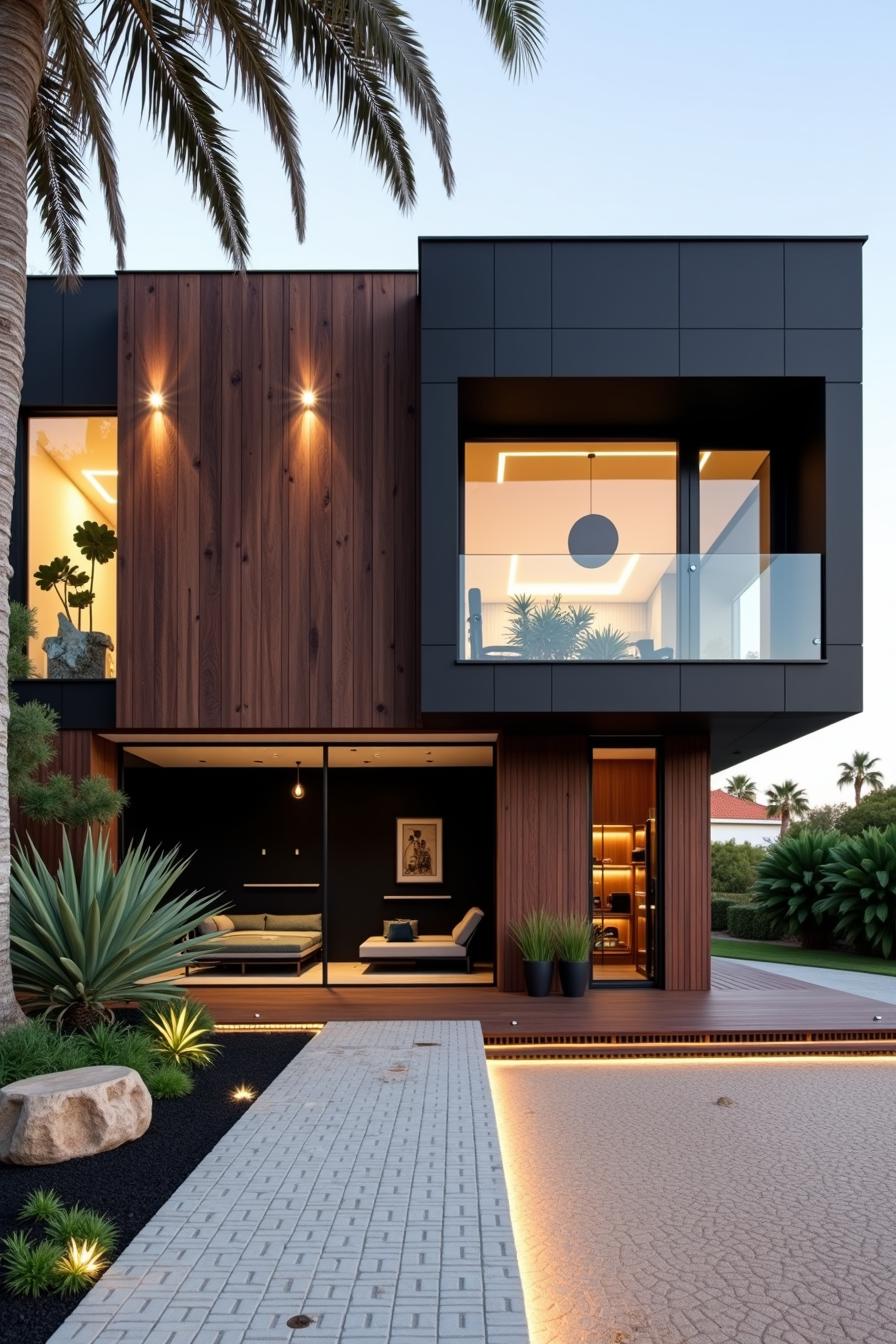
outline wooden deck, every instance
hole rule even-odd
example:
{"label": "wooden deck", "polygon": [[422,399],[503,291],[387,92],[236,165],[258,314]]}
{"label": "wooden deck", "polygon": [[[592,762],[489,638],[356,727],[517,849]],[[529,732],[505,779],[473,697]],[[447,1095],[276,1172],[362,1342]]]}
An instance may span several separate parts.
{"label": "wooden deck", "polygon": [[577,1001],[554,996],[538,1000],[481,986],[304,988],[282,984],[206,988],[191,984],[189,994],[207,1004],[219,1023],[252,1027],[354,1020],[480,1020],[489,1055],[498,1058],[660,1055],[835,1053],[896,1053],[896,1007],[762,971],[715,962],[712,990],[703,992],[661,992],[649,989],[596,989]]}

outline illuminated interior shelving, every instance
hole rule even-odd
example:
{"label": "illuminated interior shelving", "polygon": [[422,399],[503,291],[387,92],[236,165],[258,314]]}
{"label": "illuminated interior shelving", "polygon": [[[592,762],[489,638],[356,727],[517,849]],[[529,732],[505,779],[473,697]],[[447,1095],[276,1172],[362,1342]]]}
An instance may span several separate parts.
{"label": "illuminated interior shelving", "polygon": [[635,915],[645,896],[644,887],[646,864],[643,856],[647,833],[643,826],[607,823],[592,825],[592,920],[595,930],[594,956],[596,960],[632,960],[635,948]]}

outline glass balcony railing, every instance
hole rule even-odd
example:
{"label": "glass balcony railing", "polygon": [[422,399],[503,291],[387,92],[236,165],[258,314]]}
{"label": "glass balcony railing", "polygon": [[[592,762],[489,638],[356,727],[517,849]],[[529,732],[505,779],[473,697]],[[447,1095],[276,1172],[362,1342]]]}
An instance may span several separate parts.
{"label": "glass balcony railing", "polygon": [[723,661],[775,660],[812,661],[822,658],[822,563],[819,554],[737,554],[714,552],[705,554],[615,554],[610,557],[531,554],[481,554],[460,556],[461,618],[459,657],[465,661],[599,662],[636,660]]}

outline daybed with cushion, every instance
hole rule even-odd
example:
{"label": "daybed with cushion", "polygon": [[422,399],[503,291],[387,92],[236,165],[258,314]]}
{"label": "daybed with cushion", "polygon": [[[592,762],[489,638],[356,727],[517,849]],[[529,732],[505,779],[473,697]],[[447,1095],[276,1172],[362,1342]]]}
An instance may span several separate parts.
{"label": "daybed with cushion", "polygon": [[196,962],[239,962],[244,973],[246,962],[283,961],[296,962],[297,975],[303,964],[319,954],[322,946],[322,917],[320,913],[293,915],[256,914],[252,915],[219,915],[203,920],[199,927],[199,933],[217,933],[217,937],[206,944]]}
{"label": "daybed with cushion", "polygon": [[447,935],[418,935],[416,920],[385,920],[383,935],[371,936],[359,946],[359,959],[363,962],[419,962],[442,961],[463,962],[468,973],[473,969],[471,946],[474,935],[485,914],[479,907],[472,907]]}

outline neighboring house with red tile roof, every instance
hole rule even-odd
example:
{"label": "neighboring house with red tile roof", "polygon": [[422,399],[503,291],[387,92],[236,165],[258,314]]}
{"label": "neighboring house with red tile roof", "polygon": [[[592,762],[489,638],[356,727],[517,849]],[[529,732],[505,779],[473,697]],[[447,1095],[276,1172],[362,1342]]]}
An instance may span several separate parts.
{"label": "neighboring house with red tile roof", "polygon": [[764,804],[736,798],[719,788],[711,791],[711,841],[732,840],[768,846],[778,839],[780,834],[780,819],[768,818]]}

